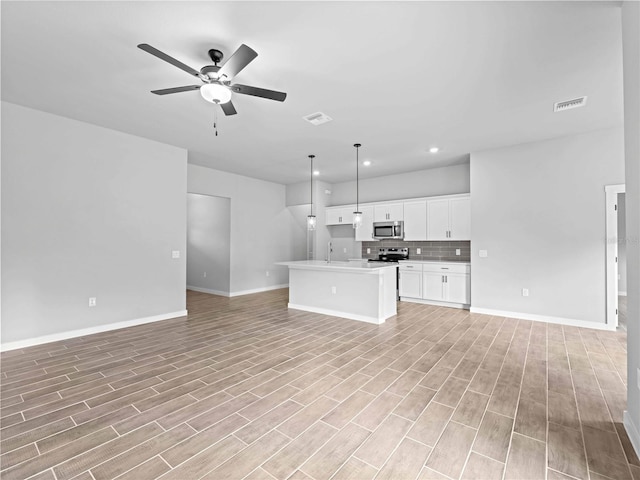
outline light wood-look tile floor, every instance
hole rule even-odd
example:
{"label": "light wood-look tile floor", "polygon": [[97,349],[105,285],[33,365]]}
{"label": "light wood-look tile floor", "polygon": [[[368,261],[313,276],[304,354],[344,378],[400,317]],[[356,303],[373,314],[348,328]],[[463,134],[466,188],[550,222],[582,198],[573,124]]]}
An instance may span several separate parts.
{"label": "light wood-look tile floor", "polygon": [[474,314],[460,310],[401,302],[397,317],[379,326],[287,309],[287,289],[231,299],[189,291],[187,317],[2,353],[1,375],[1,479],[80,480],[131,479],[357,479],[587,479],[640,480],[640,466],[622,426],[622,414],[626,406],[626,333],[606,332]]}

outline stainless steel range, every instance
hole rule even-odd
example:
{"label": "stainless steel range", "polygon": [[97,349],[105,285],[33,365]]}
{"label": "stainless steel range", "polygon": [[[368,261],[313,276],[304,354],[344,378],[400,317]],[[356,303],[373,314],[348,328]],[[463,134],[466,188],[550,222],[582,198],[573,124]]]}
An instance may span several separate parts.
{"label": "stainless steel range", "polygon": [[[378,259],[370,259],[367,261],[372,262],[391,263],[399,265],[400,260],[409,260],[409,248],[404,248],[388,247],[386,248],[379,248],[378,255]],[[399,267],[396,270],[396,284],[397,298],[399,301]]]}
{"label": "stainless steel range", "polygon": [[407,260],[409,257],[409,248],[401,248],[389,247],[387,248],[379,248],[378,255],[378,259],[369,259],[369,262],[383,262],[398,263],[399,260]]}

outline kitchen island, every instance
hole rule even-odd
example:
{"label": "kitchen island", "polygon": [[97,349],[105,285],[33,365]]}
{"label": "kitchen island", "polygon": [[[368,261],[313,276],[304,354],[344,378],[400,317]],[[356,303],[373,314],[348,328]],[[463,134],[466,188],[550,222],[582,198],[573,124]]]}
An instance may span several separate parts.
{"label": "kitchen island", "polygon": [[397,313],[396,306],[397,294],[396,287],[397,277],[396,273],[397,265],[380,263],[369,263],[365,261],[331,262],[315,260],[278,263],[289,267],[289,308],[324,314],[376,324],[381,324]]}

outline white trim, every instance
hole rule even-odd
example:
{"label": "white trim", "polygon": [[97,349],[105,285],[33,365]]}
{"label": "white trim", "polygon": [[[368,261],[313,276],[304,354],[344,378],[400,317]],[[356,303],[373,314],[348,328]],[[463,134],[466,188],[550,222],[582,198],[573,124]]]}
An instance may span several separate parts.
{"label": "white trim", "polygon": [[618,255],[618,213],[615,207],[617,204],[617,194],[625,192],[625,184],[605,185],[605,239],[606,243],[605,250],[606,301],[606,323],[614,329],[618,326],[618,266],[615,259]]}
{"label": "white trim", "polygon": [[187,310],[174,312],[125,321],[108,324],[100,325],[83,329],[79,329],[22,340],[0,344],[0,351],[7,351],[63,340],[114,330],[180,317],[187,316]]}
{"label": "white trim", "polygon": [[230,292],[226,291],[222,291],[209,289],[187,285],[187,290],[189,290],[197,292],[210,294],[228,297],[230,296]]}
{"label": "white trim", "polygon": [[[386,318],[378,319],[379,318],[361,315],[321,308],[299,305],[288,303],[288,308],[316,313],[359,321],[375,324],[381,324],[385,322]],[[392,315],[387,318],[390,318],[396,315]]]}
{"label": "white trim", "polygon": [[591,322],[561,317],[555,317],[517,312],[513,312],[473,307],[469,308],[471,313],[475,313],[527,320],[538,321],[548,323],[558,324],[576,327],[610,331],[615,331],[616,327],[609,324]]}
{"label": "white trim", "polygon": [[626,409],[623,413],[623,423],[628,436],[637,456],[640,457],[640,434],[637,428],[634,424],[628,411]]}
{"label": "white trim", "polygon": [[627,292],[625,291],[619,291],[618,294],[620,296],[627,296]]}
{"label": "white trim", "polygon": [[230,292],[229,296],[232,297],[245,295],[250,294],[263,292],[280,289],[287,288],[289,287],[289,284],[283,284],[279,285],[276,285],[265,287],[254,289],[239,291],[234,292]]}
{"label": "white trim", "polygon": [[420,299],[409,297],[400,297],[400,301],[415,303],[425,304],[439,306],[469,310],[470,306],[471,305],[465,304],[454,303]]}

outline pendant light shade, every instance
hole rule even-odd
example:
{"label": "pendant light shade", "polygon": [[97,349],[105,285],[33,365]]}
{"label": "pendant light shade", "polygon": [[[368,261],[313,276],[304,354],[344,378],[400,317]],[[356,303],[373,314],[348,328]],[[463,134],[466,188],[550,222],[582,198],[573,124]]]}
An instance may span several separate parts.
{"label": "pendant light shade", "polygon": [[309,155],[311,165],[310,186],[310,213],[307,217],[307,230],[312,231],[316,229],[316,217],[313,213],[313,175],[314,171],[313,166],[313,160],[315,157],[315,155]]}
{"label": "pendant light shade", "polygon": [[362,144],[357,143],[353,145],[356,149],[356,211],[353,212],[353,228],[355,229],[359,228],[362,224],[362,212],[359,211],[359,148]]}

